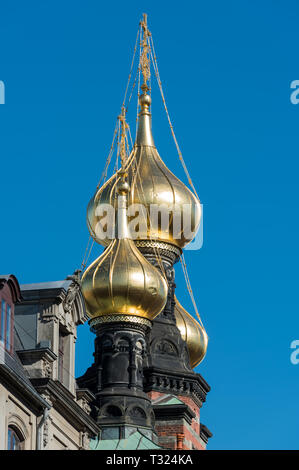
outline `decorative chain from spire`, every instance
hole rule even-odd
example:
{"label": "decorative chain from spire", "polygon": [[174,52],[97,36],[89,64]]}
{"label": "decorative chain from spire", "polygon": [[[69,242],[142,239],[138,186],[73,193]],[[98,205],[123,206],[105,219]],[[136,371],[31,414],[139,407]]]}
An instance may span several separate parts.
{"label": "decorative chain from spire", "polygon": [[143,20],[140,22],[143,32],[141,40],[141,53],[140,62],[141,70],[143,77],[143,83],[141,86],[141,88],[145,94],[149,91],[148,81],[150,80],[150,51],[148,38],[152,35],[151,34],[147,26],[147,14],[143,13]]}

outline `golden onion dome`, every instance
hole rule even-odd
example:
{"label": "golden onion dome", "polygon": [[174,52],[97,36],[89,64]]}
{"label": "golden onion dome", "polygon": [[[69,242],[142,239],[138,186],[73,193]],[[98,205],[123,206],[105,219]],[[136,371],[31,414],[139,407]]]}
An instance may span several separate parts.
{"label": "golden onion dome", "polygon": [[208,342],[208,338],[207,334],[205,330],[183,307],[175,296],[175,308],[174,310],[176,321],[177,326],[180,331],[182,338],[186,343],[188,348],[191,366],[193,368],[197,366],[204,358],[206,354],[207,350]]}
{"label": "golden onion dome", "polygon": [[88,315],[92,319],[109,315],[121,315],[142,317],[152,321],[162,310],[166,304],[167,294],[167,284],[161,273],[150,262],[146,260],[129,237],[127,224],[126,203],[128,186],[124,182],[120,182],[118,200],[118,219],[117,236],[104,251],[102,255],[87,268],[82,277],[82,291],[85,301]]}
{"label": "golden onion dome", "polygon": [[[151,130],[151,115],[149,111],[151,100],[150,95],[144,94],[140,98],[141,110],[139,116],[137,138],[132,151],[126,162],[125,168],[128,175],[128,182],[131,188],[128,197],[129,207],[134,204],[142,204],[144,208],[143,215],[139,221],[137,234],[132,233],[132,238],[140,240],[154,240],[173,244],[181,249],[193,239],[198,229],[201,215],[201,207],[198,199],[166,166],[160,157],[154,143]],[[107,246],[110,241],[109,236],[103,236],[103,231],[106,221],[99,209],[102,204],[109,204],[116,207],[116,191],[118,180],[118,175],[116,172],[102,187],[98,189],[89,203],[87,211],[87,223],[91,236],[99,243]],[[157,208],[164,208],[163,213],[170,215],[164,223],[163,217],[157,218]],[[129,223],[136,217],[136,207],[132,206],[133,211],[129,216]]]}

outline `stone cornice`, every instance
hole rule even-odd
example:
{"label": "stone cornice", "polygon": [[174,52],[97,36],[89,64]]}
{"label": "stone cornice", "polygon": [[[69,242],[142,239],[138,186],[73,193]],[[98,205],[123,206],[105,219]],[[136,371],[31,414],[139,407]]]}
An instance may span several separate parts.
{"label": "stone cornice", "polygon": [[200,438],[206,443],[209,441],[207,440],[213,436],[213,435],[209,429],[203,424],[200,424]]}
{"label": "stone cornice", "polygon": [[190,426],[194,417],[195,419],[195,414],[188,405],[181,403],[183,404],[177,404],[153,405],[153,409],[155,414],[156,424],[159,424],[159,421],[169,421],[181,419],[185,419]]}
{"label": "stone cornice", "polygon": [[80,406],[74,399],[74,397],[60,382],[47,378],[42,378],[40,379],[30,379],[33,385],[39,393],[49,396],[50,400],[53,404],[53,406],[64,418],[78,430],[83,431],[87,430],[92,436],[99,435],[100,429],[97,424]]}
{"label": "stone cornice", "polygon": [[23,363],[29,360],[33,360],[37,361],[43,359],[48,360],[46,361],[53,362],[56,358],[57,360],[57,355],[51,350],[48,348],[35,348],[37,349],[24,350],[20,350],[16,351],[16,352],[20,359],[22,363]]}
{"label": "stone cornice", "polygon": [[90,402],[94,400],[95,400],[95,395],[92,393],[91,393],[89,389],[85,388],[77,388],[76,391],[76,395],[78,399],[82,398],[86,398],[87,401]]}
{"label": "stone cornice", "polygon": [[55,299],[57,304],[64,300],[66,295],[66,290],[62,287],[57,288],[37,289],[22,291],[22,298],[23,296],[22,303],[25,304],[31,304],[51,302]]}
{"label": "stone cornice", "polygon": [[[32,305],[41,304],[44,306],[43,311],[43,317],[57,317],[57,312],[51,309],[51,305],[56,305],[63,304],[67,298],[68,290],[71,286],[67,289],[65,285],[60,287],[36,288],[29,289],[22,291],[22,305]],[[86,313],[84,301],[81,290],[79,288],[72,304],[72,312],[73,320],[76,325],[83,324],[87,321],[88,318]],[[50,304],[50,311],[46,311],[49,309],[48,304]]]}
{"label": "stone cornice", "polygon": [[45,400],[32,388],[20,377],[12,370],[4,364],[0,364],[0,370],[1,374],[0,382],[5,382],[6,386],[13,389],[16,396],[19,397],[20,401],[25,401],[28,407],[33,409],[40,414],[43,409],[51,407],[49,403]]}
{"label": "stone cornice", "polygon": [[154,367],[144,368],[144,373],[145,379],[144,388],[147,393],[153,390],[171,393],[175,395],[182,395],[191,396],[200,408],[206,400],[206,394],[210,391],[210,387],[200,374],[190,373],[175,373]]}

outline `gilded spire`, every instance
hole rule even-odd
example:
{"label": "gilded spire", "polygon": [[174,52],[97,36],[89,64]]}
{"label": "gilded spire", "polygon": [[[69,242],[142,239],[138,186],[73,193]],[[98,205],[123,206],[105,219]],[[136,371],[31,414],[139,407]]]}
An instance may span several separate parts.
{"label": "gilded spire", "polygon": [[127,174],[125,167],[126,162],[127,158],[126,145],[126,131],[128,127],[125,117],[125,110],[123,106],[121,115],[118,117],[120,121],[121,126],[120,133],[120,137],[119,148],[121,163],[121,168],[118,172],[119,178],[120,176],[117,186],[117,191],[118,195],[117,199],[118,203],[117,224],[116,237],[119,239],[125,239],[130,238],[127,221],[127,195],[129,191],[130,187],[126,180]]}
{"label": "gilded spire", "polygon": [[154,147],[154,142],[151,129],[151,115],[150,110],[151,98],[149,94],[150,90],[148,83],[150,79],[150,49],[148,39],[151,33],[149,32],[147,24],[147,14],[143,14],[143,19],[140,23],[142,27],[143,32],[141,40],[141,47],[140,66],[143,78],[143,82],[141,88],[143,92],[139,100],[140,108],[139,119],[136,144]]}
{"label": "gilded spire", "polygon": [[149,110],[149,107],[151,103],[151,99],[150,95],[146,94],[141,94],[139,101],[141,109],[140,109],[138,126],[137,133],[136,142],[137,146],[144,146],[155,147],[155,146],[152,134],[151,118],[151,114]]}

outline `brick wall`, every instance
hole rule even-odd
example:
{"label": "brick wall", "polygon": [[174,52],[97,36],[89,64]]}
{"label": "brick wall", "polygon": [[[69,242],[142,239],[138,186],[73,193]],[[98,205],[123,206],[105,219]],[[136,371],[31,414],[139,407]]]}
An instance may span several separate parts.
{"label": "brick wall", "polygon": [[[206,446],[205,442],[200,437],[200,411],[199,407],[190,397],[182,396],[177,396],[178,399],[189,407],[195,415],[190,424],[187,419],[178,415],[178,420],[172,416],[170,420],[166,417],[162,419],[160,417],[156,422],[156,426],[155,426],[159,441],[159,445],[169,449],[177,450],[181,449],[186,450],[205,450]],[[167,395],[162,393],[154,391],[148,393],[154,405],[156,400]]]}

